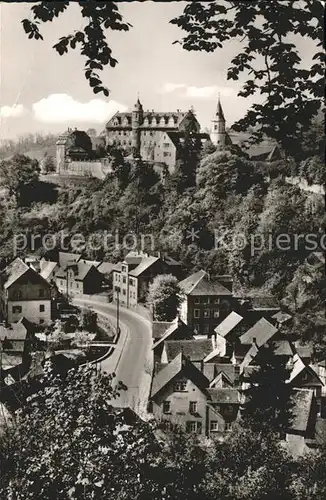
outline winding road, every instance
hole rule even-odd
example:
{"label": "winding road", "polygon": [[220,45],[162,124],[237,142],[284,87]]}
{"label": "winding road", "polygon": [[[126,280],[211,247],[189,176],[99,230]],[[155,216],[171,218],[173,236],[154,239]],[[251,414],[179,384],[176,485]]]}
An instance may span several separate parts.
{"label": "winding road", "polygon": [[[151,322],[132,311],[124,308],[120,308],[120,321],[122,328],[122,335],[112,355],[101,362],[101,369],[108,373],[115,372],[117,381],[121,381],[127,386],[128,390],[121,393],[119,398],[115,400],[114,405],[124,407],[128,406],[141,413],[145,410],[149,394],[153,360],[151,355],[152,335]],[[82,298],[75,298],[73,301],[76,305],[89,307],[95,311],[109,316],[115,320],[116,316],[116,305],[105,303],[99,301]]]}

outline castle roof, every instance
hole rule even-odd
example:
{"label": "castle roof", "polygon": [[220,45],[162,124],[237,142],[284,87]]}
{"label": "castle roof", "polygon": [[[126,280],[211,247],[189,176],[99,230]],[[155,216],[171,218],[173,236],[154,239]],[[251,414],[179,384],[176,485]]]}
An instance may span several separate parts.
{"label": "castle roof", "polygon": [[[176,112],[157,112],[153,110],[143,112],[142,117],[142,121],[140,124],[140,128],[145,129],[148,127],[151,128],[178,129],[181,122],[188,112],[174,111]],[[132,122],[132,112],[118,112],[106,123],[106,128],[131,128]],[[161,123],[162,118],[165,124]]]}

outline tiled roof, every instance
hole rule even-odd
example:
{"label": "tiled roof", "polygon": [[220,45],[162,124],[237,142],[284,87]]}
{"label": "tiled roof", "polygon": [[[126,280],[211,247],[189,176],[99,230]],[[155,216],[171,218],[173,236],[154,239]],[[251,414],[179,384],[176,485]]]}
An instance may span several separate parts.
{"label": "tiled roof", "polygon": [[293,317],[289,314],[281,311],[278,311],[277,313],[272,316],[272,320],[273,319],[279,323],[281,324],[286,322],[290,320]]}
{"label": "tiled roof", "polygon": [[190,361],[202,361],[212,349],[212,341],[204,339],[206,340],[175,340],[165,341],[164,345],[166,349],[167,355],[169,361],[175,358],[178,354],[182,352]]}
{"label": "tiled roof", "polygon": [[311,358],[313,353],[313,345],[311,344],[307,344],[309,345],[296,345],[296,350],[299,356],[304,359],[305,358]]}
{"label": "tiled roof", "polygon": [[217,404],[239,404],[240,402],[240,394],[238,390],[233,388],[224,388],[220,389],[214,388],[210,388],[207,390],[212,403]]}
{"label": "tiled roof", "polygon": [[216,363],[215,366],[217,375],[221,373],[225,374],[233,385],[238,377],[237,371],[237,367],[234,365],[230,363]]}
{"label": "tiled roof", "polygon": [[18,258],[17,258],[9,264],[5,269],[2,274],[6,277],[6,280],[4,284],[4,288],[7,289],[14,283],[30,269],[28,265],[24,263],[22,259]]}
{"label": "tiled roof", "polygon": [[83,263],[96,267],[94,268],[98,268],[101,264],[101,262],[99,261],[95,261],[84,259],[80,259],[79,263],[80,262],[84,262]]}
{"label": "tiled roof", "polygon": [[65,252],[59,252],[59,263],[60,267],[64,269],[70,264],[75,263],[79,261],[81,257],[81,254],[77,254]]}
{"label": "tiled roof", "polygon": [[245,344],[248,345],[252,343],[255,338],[257,343],[259,347],[265,344],[268,340],[272,338],[278,330],[270,323],[264,318],[261,318],[256,324],[240,337],[241,344]]}
{"label": "tiled roof", "polygon": [[185,295],[216,295],[229,296],[233,294],[225,287],[217,281],[211,281],[206,278],[207,274],[204,270],[200,270],[179,283]]}
{"label": "tiled roof", "polygon": [[42,269],[40,273],[40,274],[43,278],[47,280],[51,274],[55,269],[58,265],[58,263],[56,262],[48,261]]}
{"label": "tiled roof", "polygon": [[195,367],[182,353],[180,353],[154,377],[152,386],[151,395],[153,397],[161,390],[175,377],[180,373],[184,371],[184,375],[189,379],[192,380],[195,385],[200,388],[204,389],[208,387],[209,383],[208,379],[204,376],[202,372]]}
{"label": "tiled roof", "polygon": [[215,377],[216,371],[215,364],[213,363],[205,363],[203,367],[203,372],[209,381],[212,381]]}
{"label": "tiled roof", "polygon": [[251,303],[252,308],[255,309],[278,309],[279,306],[276,299],[274,297],[270,296],[250,296],[252,297],[248,297]]}
{"label": "tiled roof", "polygon": [[178,334],[179,339],[183,339],[194,340],[193,333],[191,329],[178,317],[176,317],[172,324],[169,327],[166,331],[164,335],[153,345],[152,349],[154,350],[161,344],[169,339],[169,337],[174,336],[174,338],[177,331],[179,335]]}
{"label": "tiled roof", "polygon": [[103,274],[110,274],[115,266],[113,263],[106,262],[102,262],[97,268],[100,273]]}
{"label": "tiled roof", "polygon": [[307,430],[313,399],[313,390],[309,389],[295,389],[292,398],[293,405],[291,409],[292,418],[291,419],[290,431],[303,432]]}
{"label": "tiled roof", "polygon": [[26,338],[26,336],[31,327],[30,323],[24,318],[22,318],[16,323],[12,323],[8,328],[4,327],[6,326],[0,325],[0,338],[2,341],[5,337],[9,340],[15,340],[24,341]]}
{"label": "tiled roof", "polygon": [[[74,271],[74,279],[78,281],[83,281],[94,266],[90,264],[85,263],[82,261],[78,261],[80,262],[70,264]],[[66,271],[62,268],[60,268],[55,274],[57,278],[67,279],[66,278]]]}
{"label": "tiled roof", "polygon": [[171,322],[166,322],[154,321],[152,324],[152,335],[154,340],[157,340],[163,337],[163,336],[166,332],[174,323],[173,321]]}
{"label": "tiled roof", "polygon": [[[166,129],[173,129],[178,127],[184,117],[186,116],[187,112],[182,112],[178,111],[174,112],[167,112],[145,111],[143,114],[143,121],[139,128],[145,129],[148,127],[149,129],[162,127]],[[113,123],[116,121],[118,122],[118,126],[122,126],[131,127],[132,119],[132,112],[125,112],[121,113],[117,112],[107,123],[106,126],[107,128],[114,127]],[[165,125],[160,125],[161,118],[164,118]],[[173,124],[171,123],[170,118],[173,118]],[[148,120],[148,126],[145,121],[145,120]],[[127,124],[125,125],[125,121],[127,118]],[[154,118],[156,119],[156,123],[154,123]]]}
{"label": "tiled roof", "polygon": [[224,337],[236,326],[243,320],[243,317],[237,313],[233,311],[216,327],[215,332],[220,336]]}
{"label": "tiled roof", "polygon": [[138,277],[147,270],[155,263],[160,259],[157,257],[150,256],[148,257],[144,257],[141,262],[136,268],[129,272],[129,275],[134,277]]}

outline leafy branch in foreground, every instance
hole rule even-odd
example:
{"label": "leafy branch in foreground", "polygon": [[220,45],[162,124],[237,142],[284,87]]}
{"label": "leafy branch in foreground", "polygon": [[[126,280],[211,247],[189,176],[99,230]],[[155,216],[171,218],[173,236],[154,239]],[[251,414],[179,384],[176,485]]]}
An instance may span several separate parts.
{"label": "leafy branch in foreground", "polygon": [[[243,74],[247,79],[238,95],[245,98],[255,95],[260,96],[263,102],[253,104],[245,116],[233,125],[234,131],[245,131],[253,127],[252,142],[259,142],[266,135],[277,140],[283,147],[286,153],[296,158],[300,157],[301,151],[298,147],[313,118],[321,107],[324,93],[324,85],[323,16],[323,3],[318,0],[286,0],[278,1],[260,0],[255,2],[222,0],[217,2],[192,2],[187,4],[182,15],[170,21],[188,33],[180,42],[185,50],[213,52],[224,47],[228,41],[240,42],[242,49],[232,60],[227,75],[228,80],[238,80]],[[313,45],[311,62],[302,59],[298,42],[304,43],[308,41]]]}
{"label": "leafy branch in foreground", "polygon": [[[80,48],[80,52],[86,59],[84,71],[87,79],[95,94],[102,92],[105,96],[109,97],[109,89],[104,86],[99,75],[95,70],[103,71],[103,67],[109,64],[111,67],[115,67],[118,62],[112,55],[112,50],[108,45],[106,39],[105,30],[109,29],[113,31],[128,31],[132,24],[124,22],[122,15],[119,12],[119,8],[117,2],[88,2],[78,2],[82,17],[87,19],[87,23],[85,27],[70,34],[60,38],[53,48],[61,55],[67,53],[70,49],[74,50],[78,45]],[[59,17],[69,6],[70,2],[39,2],[31,8],[33,20],[25,19],[22,20],[23,27],[29,38],[37,40],[44,40],[40,32],[40,23],[51,22],[55,17]]]}

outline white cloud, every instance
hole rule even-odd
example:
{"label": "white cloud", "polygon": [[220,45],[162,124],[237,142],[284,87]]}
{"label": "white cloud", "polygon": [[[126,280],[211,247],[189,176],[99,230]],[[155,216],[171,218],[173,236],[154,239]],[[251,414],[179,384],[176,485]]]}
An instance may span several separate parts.
{"label": "white cloud", "polygon": [[0,116],[3,118],[12,118],[21,116],[24,114],[25,110],[24,106],[20,104],[16,105],[10,106],[2,106],[0,109]]}
{"label": "white cloud", "polygon": [[186,86],[185,84],[171,83],[165,83],[162,90],[163,93],[171,93],[177,90],[185,88]]}
{"label": "white cloud", "polygon": [[180,94],[182,97],[189,98],[208,99],[217,98],[219,92],[221,96],[227,97],[236,96],[236,90],[231,87],[207,86],[202,87],[190,86],[183,84],[173,83],[169,82],[164,85],[162,89],[162,93],[172,93],[176,91],[181,91]]}
{"label": "white cloud", "polygon": [[70,96],[66,94],[52,94],[33,104],[34,117],[39,121],[49,123],[85,122],[96,122],[101,123],[107,120],[118,111],[123,112],[127,110],[127,106],[112,100],[107,102],[101,99],[93,99],[88,102],[84,103],[75,100]]}

